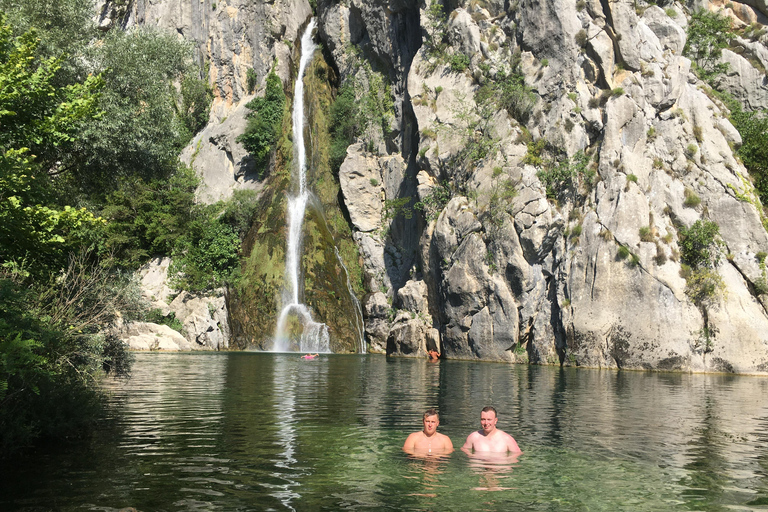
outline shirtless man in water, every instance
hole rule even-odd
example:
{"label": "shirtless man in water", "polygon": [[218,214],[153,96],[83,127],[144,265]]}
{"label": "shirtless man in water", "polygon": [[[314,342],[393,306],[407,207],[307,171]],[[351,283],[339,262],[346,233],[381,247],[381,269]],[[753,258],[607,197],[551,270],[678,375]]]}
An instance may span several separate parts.
{"label": "shirtless man in water", "polygon": [[486,452],[515,454],[522,453],[513,437],[503,431],[496,428],[496,424],[498,420],[496,410],[492,406],[488,406],[482,409],[481,416],[481,429],[470,434],[462,448],[462,450],[469,454],[476,452]]}
{"label": "shirtless man in water", "polygon": [[439,417],[436,410],[433,408],[427,410],[423,416],[423,430],[410,434],[403,445],[403,450],[412,455],[443,455],[451,453],[454,449],[451,441],[448,436],[438,433],[436,430],[439,424]]}

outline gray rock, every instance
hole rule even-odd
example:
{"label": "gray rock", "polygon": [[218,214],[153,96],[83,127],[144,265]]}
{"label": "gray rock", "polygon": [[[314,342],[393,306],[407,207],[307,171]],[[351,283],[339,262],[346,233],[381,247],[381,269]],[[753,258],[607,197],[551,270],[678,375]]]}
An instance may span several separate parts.
{"label": "gray rock", "polygon": [[718,87],[730,93],[744,104],[747,110],[760,110],[768,108],[768,79],[765,73],[758,70],[745,58],[727,49],[722,49],[721,62],[728,63],[728,71],[715,80]]}
{"label": "gray rock", "polygon": [[192,347],[207,350],[220,350],[228,348],[230,336],[226,305],[222,289],[219,296],[195,296],[185,292],[180,293],[173,301],[170,306],[176,314],[176,318],[183,323],[182,332]]}
{"label": "gray rock", "polygon": [[126,343],[131,350],[159,350],[168,351],[191,350],[192,348],[189,342],[179,333],[168,326],[145,322],[130,322],[125,325],[122,330],[118,331],[118,337]]}
{"label": "gray rock", "polygon": [[378,159],[365,153],[362,143],[350,145],[347,151],[347,155],[339,171],[339,179],[341,188],[352,223],[355,229],[364,232],[369,232],[381,229],[382,199],[383,194],[382,179]]}

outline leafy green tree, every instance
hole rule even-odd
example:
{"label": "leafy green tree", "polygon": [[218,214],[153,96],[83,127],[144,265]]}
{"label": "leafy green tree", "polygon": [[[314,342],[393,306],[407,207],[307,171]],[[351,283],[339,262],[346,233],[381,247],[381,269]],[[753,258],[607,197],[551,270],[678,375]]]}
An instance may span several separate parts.
{"label": "leafy green tree", "polygon": [[221,220],[224,224],[229,225],[238,235],[241,241],[245,238],[251,226],[254,216],[259,205],[257,192],[253,190],[243,189],[239,189],[234,191],[231,199],[224,204],[224,211],[222,215]]}
{"label": "leafy green tree", "polygon": [[245,131],[237,139],[253,156],[262,177],[265,173],[270,154],[278,139],[285,108],[286,98],[280,78],[275,74],[273,69],[267,77],[265,95],[253,99],[246,105],[251,111],[248,116],[248,121]]}
{"label": "leafy green tree", "polygon": [[108,221],[105,227],[104,245],[108,251],[112,252],[120,265],[132,269],[136,268],[152,257],[158,255],[170,255],[174,250],[178,239],[184,234],[193,218],[196,206],[194,196],[199,180],[191,169],[182,167],[166,180],[145,181],[139,178],[132,179],[106,197],[106,203],[100,214]]}
{"label": "leafy green tree", "polygon": [[200,211],[197,218],[191,222],[186,233],[179,241],[173,254],[173,262],[170,270],[173,275],[176,287],[191,291],[204,291],[223,286],[231,280],[239,268],[239,260],[240,238],[231,226],[221,223],[218,216],[220,205],[213,205]]}
{"label": "leafy green tree", "polygon": [[727,63],[718,63],[723,49],[727,47],[730,39],[733,35],[731,28],[731,22],[729,18],[721,14],[702,9],[692,14],[688,27],[686,44],[683,53],[693,61],[695,69],[703,80],[710,80],[716,76],[727,71]]}
{"label": "leafy green tree", "polygon": [[0,149],[5,150],[27,148],[48,171],[66,151],[71,150],[86,121],[97,117],[98,90],[104,85],[101,77],[90,75],[82,82],[59,87],[53,82],[61,66],[61,57],[41,58],[38,51],[39,40],[34,29],[17,37],[13,37],[11,27],[5,23],[5,18],[0,16]]}
{"label": "leafy green tree", "polygon": [[47,174],[56,168],[56,160],[76,145],[78,132],[84,124],[98,115],[96,104],[101,81],[100,77],[88,77],[84,82],[56,88],[53,81],[59,68],[60,58],[41,59],[38,54],[38,41],[33,30],[15,38],[4,17],[0,16],[0,265],[13,265],[25,260],[28,269],[34,273],[54,272],[66,263],[65,250],[84,241],[86,228],[100,222],[90,211],[57,204]]}
{"label": "leafy green tree", "polygon": [[89,43],[98,36],[93,16],[96,11],[95,1],[91,0],[0,0],[0,11],[6,14],[10,25],[14,28],[14,33],[18,36],[35,28],[39,41],[38,53],[43,58],[47,58],[64,56],[60,70],[54,80],[57,85],[62,86],[80,81],[79,77],[86,76],[84,54]]}
{"label": "leafy green tree", "polygon": [[182,81],[180,86],[179,111],[179,116],[188,134],[183,138],[190,138],[207,124],[209,115],[210,107],[213,96],[212,92],[206,81],[199,78],[188,72]]}
{"label": "leafy green tree", "polygon": [[[179,151],[189,142],[193,131],[199,128],[209,106],[203,99],[207,96],[199,84],[193,86],[189,75],[198,72],[190,67],[191,47],[172,35],[149,29],[143,28],[126,31],[111,30],[98,45],[93,45],[89,56],[95,70],[102,70],[105,83],[99,104],[105,114],[84,129],[82,143],[68,162],[79,185],[90,186],[92,191],[113,189],[120,180],[137,176],[147,180],[167,177],[176,171]],[[175,80],[182,83],[182,98],[173,85]]]}

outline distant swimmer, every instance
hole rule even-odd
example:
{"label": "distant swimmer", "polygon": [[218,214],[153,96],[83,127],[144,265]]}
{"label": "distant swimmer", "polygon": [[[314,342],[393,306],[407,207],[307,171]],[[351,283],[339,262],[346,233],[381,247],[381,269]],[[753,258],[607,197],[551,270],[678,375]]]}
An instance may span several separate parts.
{"label": "distant swimmer", "polygon": [[520,449],[514,438],[505,432],[495,427],[498,420],[497,413],[494,407],[488,406],[482,409],[481,416],[481,429],[470,434],[462,448],[462,450],[468,453],[479,452],[506,453],[514,454],[521,453]]}
{"label": "distant swimmer", "polygon": [[317,354],[306,354],[300,357],[303,359],[307,360],[311,360],[316,358],[319,357],[319,354],[315,353]]}
{"label": "distant swimmer", "polygon": [[430,408],[423,415],[423,430],[410,434],[403,445],[403,450],[412,455],[438,455],[449,454],[454,450],[453,445],[449,437],[436,431],[439,424],[439,416],[435,408]]}

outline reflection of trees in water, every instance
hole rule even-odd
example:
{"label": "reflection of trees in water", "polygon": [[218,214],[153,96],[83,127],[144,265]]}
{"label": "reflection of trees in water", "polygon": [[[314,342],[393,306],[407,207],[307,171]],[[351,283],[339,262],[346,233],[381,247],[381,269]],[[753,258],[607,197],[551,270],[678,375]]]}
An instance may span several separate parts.
{"label": "reflection of trees in water", "polygon": [[690,506],[696,509],[712,511],[727,509],[719,504],[724,494],[724,486],[728,484],[730,479],[727,474],[728,466],[728,461],[722,452],[725,440],[724,433],[718,427],[719,419],[716,413],[717,405],[711,396],[705,396],[702,411],[703,415],[698,428],[694,430],[694,436],[690,439],[686,453],[690,460],[683,467],[688,473],[679,482],[684,488],[681,492],[681,498]]}
{"label": "reflection of trees in water", "polygon": [[[758,482],[754,487],[760,489],[755,498],[746,503],[747,505],[754,506],[764,506],[768,505],[768,449],[761,452],[757,457],[757,463],[761,471],[758,474]],[[764,447],[768,447],[768,416],[760,418],[757,422],[759,425],[757,437],[759,443]]]}

